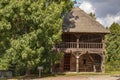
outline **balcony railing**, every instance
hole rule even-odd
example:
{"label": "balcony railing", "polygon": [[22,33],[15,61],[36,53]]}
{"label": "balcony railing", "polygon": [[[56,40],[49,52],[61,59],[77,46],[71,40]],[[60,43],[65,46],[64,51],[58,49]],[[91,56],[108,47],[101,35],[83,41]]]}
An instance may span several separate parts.
{"label": "balcony railing", "polygon": [[91,43],[85,42],[87,43],[83,42],[78,42],[80,43],[74,42],[60,42],[62,43],[58,43],[56,46],[56,48],[87,48],[85,49],[90,48],[103,48],[103,43]]}

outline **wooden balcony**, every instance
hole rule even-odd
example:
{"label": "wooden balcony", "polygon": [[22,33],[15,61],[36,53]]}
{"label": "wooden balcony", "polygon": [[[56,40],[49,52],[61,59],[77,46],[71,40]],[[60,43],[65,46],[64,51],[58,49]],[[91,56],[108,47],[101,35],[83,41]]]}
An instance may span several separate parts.
{"label": "wooden balcony", "polygon": [[103,43],[91,43],[85,42],[87,43],[83,42],[78,42],[80,43],[74,42],[61,42],[57,44],[56,47],[57,49],[64,50],[69,51],[67,50],[77,51],[81,51],[85,50],[89,51],[89,50],[94,52],[103,51],[104,50],[104,46]]}

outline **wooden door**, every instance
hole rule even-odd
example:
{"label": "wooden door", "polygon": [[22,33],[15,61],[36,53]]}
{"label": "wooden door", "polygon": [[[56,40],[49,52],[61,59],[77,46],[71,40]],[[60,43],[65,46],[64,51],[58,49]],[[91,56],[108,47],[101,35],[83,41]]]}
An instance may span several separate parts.
{"label": "wooden door", "polygon": [[71,54],[64,54],[64,71],[70,71],[70,62]]}

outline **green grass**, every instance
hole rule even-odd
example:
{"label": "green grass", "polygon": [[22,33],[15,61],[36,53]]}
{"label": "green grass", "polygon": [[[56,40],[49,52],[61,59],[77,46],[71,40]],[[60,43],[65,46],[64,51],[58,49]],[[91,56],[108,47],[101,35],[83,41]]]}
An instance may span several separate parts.
{"label": "green grass", "polygon": [[[52,75],[54,74],[43,74],[43,77],[52,77],[65,76],[67,77],[72,76],[89,76],[102,75],[114,75],[112,76],[117,75],[119,75],[120,77],[120,71],[108,71],[104,73],[100,73],[88,72],[80,72],[82,73],[69,72],[58,74]],[[13,80],[26,79],[35,79],[39,78],[38,75],[31,75],[27,76],[18,76],[11,79],[8,80]]]}
{"label": "green grass", "polygon": [[106,74],[114,75],[115,74],[120,74],[120,71],[107,71]]}
{"label": "green grass", "polygon": [[32,74],[34,75],[24,76],[17,76],[10,79],[6,79],[9,80],[15,80],[28,79],[32,79],[39,78],[38,75],[36,75]]}
{"label": "green grass", "polygon": [[[88,72],[81,72],[79,73],[64,73],[64,76],[85,76],[83,75],[87,76],[100,75],[108,75],[105,73],[100,73]],[[61,76],[61,74],[58,74],[58,76]]]}

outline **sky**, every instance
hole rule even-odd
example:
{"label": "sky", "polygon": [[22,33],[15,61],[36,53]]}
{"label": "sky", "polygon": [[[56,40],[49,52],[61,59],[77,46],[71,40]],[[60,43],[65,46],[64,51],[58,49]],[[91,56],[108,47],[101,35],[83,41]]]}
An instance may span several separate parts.
{"label": "sky", "polygon": [[[80,8],[86,12],[87,13],[91,13],[89,12],[95,13],[96,17],[96,20],[106,27],[107,25],[108,27],[114,22],[116,22],[120,24],[120,0],[76,0],[77,1],[77,4],[73,5],[79,7]],[[72,1],[76,1],[74,0],[72,0]]]}

